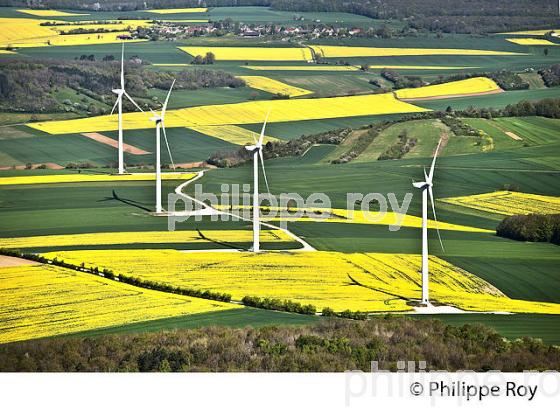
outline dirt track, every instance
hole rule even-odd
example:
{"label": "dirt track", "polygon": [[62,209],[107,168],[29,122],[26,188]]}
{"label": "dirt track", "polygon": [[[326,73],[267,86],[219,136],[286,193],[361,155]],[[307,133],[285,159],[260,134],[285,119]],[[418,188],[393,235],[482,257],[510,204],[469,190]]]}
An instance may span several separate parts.
{"label": "dirt track", "polygon": [[[99,133],[82,133],[82,135],[88,138],[92,139],[96,141],[113,147],[118,149],[118,142],[110,138]],[[124,143],[123,148],[124,152],[134,155],[143,155],[150,154],[150,152],[141,149],[133,146],[129,144]]]}
{"label": "dirt track", "polygon": [[30,261],[28,260],[15,257],[0,255],[0,267],[12,267],[28,265],[35,265],[39,264],[38,262]]}

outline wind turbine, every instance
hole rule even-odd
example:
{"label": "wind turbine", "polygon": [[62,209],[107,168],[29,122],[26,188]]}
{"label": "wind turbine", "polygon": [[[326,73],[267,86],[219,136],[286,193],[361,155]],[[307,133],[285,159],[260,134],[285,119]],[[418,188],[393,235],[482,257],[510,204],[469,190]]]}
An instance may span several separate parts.
{"label": "wind turbine", "polygon": [[263,139],[268,118],[270,112],[269,110],[264,121],[260,136],[258,140],[256,140],[253,134],[254,143],[256,144],[245,146],[245,149],[253,154],[253,176],[254,180],[253,185],[253,244],[252,251],[256,253],[260,251],[260,226],[259,187],[259,179],[258,164],[260,160],[264,178],[268,192],[270,192],[265,170],[264,165],[264,160],[262,150]]}
{"label": "wind turbine", "polygon": [[156,213],[158,214],[162,213],[161,172],[161,156],[160,152],[161,140],[160,134],[162,130],[172,164],[174,170],[175,168],[169,147],[166,134],[164,118],[171,92],[176,81],[174,80],[168,92],[160,114],[152,111],[153,116],[149,119],[155,122],[156,126],[156,202]]}
{"label": "wind turbine", "polygon": [[124,164],[123,143],[122,109],[122,105],[123,95],[127,97],[139,110],[143,112],[143,111],[140,107],[125,90],[124,77],[124,43],[122,44],[121,61],[120,88],[111,90],[117,95],[117,99],[110,114],[112,115],[118,106],[118,174],[125,174]]}
{"label": "wind turbine", "polygon": [[[427,174],[424,168],[424,174],[425,180],[422,182],[413,182],[413,186],[422,190],[422,290],[421,303],[424,304],[429,305],[429,282],[428,277],[429,273],[428,260],[428,241],[427,230],[428,208],[428,195],[429,195],[433,213],[434,219],[437,222],[433,192],[433,179],[436,160],[442,141],[440,138],[432,162],[429,173]],[[439,240],[442,250],[444,250],[437,224],[436,228]]]}

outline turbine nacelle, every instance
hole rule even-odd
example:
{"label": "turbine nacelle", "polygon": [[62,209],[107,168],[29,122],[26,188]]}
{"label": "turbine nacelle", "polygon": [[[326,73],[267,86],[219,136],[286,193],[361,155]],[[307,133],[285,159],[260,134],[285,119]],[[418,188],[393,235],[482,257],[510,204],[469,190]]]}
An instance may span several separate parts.
{"label": "turbine nacelle", "polygon": [[424,189],[425,189],[432,186],[433,185],[428,183],[424,181],[422,182],[413,182],[412,184],[415,188]]}
{"label": "turbine nacelle", "polygon": [[262,147],[258,145],[248,145],[250,146],[245,146],[245,149],[250,152],[254,152],[260,150]]}
{"label": "turbine nacelle", "polygon": [[124,89],[114,89],[111,91],[119,96],[122,96],[124,93],[125,92]]}

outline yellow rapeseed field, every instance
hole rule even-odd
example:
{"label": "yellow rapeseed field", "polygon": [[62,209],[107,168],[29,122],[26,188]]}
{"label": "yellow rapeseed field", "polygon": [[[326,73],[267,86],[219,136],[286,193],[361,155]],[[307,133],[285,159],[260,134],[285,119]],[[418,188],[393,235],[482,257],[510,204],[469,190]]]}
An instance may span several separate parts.
{"label": "yellow rapeseed field", "polygon": [[187,47],[179,47],[179,49],[193,56],[201,55],[204,56],[207,52],[211,52],[215,55],[216,60],[237,61],[312,61],[311,51],[307,48],[302,48],[288,47],[284,48],[262,47],[203,47],[189,46]]}
{"label": "yellow rapeseed field", "polygon": [[[248,130],[234,125],[220,125],[216,126],[210,125],[212,126],[191,126],[189,128],[197,132],[238,145],[252,144],[254,143],[253,134],[256,138],[258,137],[257,133]],[[271,141],[278,141],[278,138],[265,135],[263,139],[264,143]]]}
{"label": "yellow rapeseed field", "polygon": [[550,32],[560,32],[560,29],[546,29],[544,30],[528,30],[524,31],[508,32],[499,33],[497,34],[510,35],[539,35],[541,36],[546,34]]}
{"label": "yellow rapeseed field", "polygon": [[43,41],[58,34],[49,27],[39,25],[43,20],[24,18],[0,18],[0,47],[16,46],[20,43],[39,41]]}
{"label": "yellow rapeseed field", "polygon": [[520,45],[537,46],[555,46],[560,45],[545,39],[527,38],[507,38],[506,40],[513,43]]}
{"label": "yellow rapeseed field", "polygon": [[[73,25],[69,24],[50,26],[42,26],[40,25],[48,20],[21,18],[0,18],[0,47],[40,47],[53,46],[76,45],[101,44],[120,42],[127,41],[145,41],[143,40],[122,40],[117,38],[117,36],[131,34],[125,29],[129,26],[139,25],[144,26],[148,23],[141,20],[134,24],[131,20],[123,21],[123,25],[97,25],[101,28],[122,29],[122,31],[106,33],[61,35],[60,32],[78,28],[91,28],[91,25]],[[57,23],[66,23],[68,22],[57,21]]]}
{"label": "yellow rapeseed field", "polygon": [[360,57],[402,56],[421,55],[470,55],[485,56],[508,55],[523,55],[523,54],[511,52],[486,50],[460,49],[453,49],[407,48],[388,48],[366,47],[334,46],[315,46],[310,46],[314,50],[316,54],[320,55],[325,58]]}
{"label": "yellow rapeseed field", "polygon": [[[178,285],[229,293],[237,300],[247,295],[284,299],[313,304],[319,309],[326,307],[339,311],[348,309],[374,312],[411,310],[405,302],[409,299],[419,299],[421,292],[421,255],[368,253],[308,252],[241,253],[223,252],[192,252],[186,253],[170,250],[93,250],[89,251],[67,251],[47,253],[45,257],[62,259],[77,264],[84,262],[88,266],[113,269],[117,273]],[[430,279],[432,300],[473,311],[501,311],[560,314],[560,304],[523,301],[508,298],[497,289],[482,279],[437,257],[430,257],[432,274]]]}
{"label": "yellow rapeseed field", "polygon": [[[24,176],[0,177],[0,186],[5,185],[43,184],[62,183],[104,182],[135,181],[150,181],[155,180],[155,174],[151,173],[140,173],[120,175],[104,174],[62,174],[44,175]],[[192,178],[197,175],[193,173],[166,172],[162,174],[162,180],[187,180]]]}
{"label": "yellow rapeseed field", "polygon": [[171,14],[192,13],[201,13],[206,12],[209,10],[206,8],[174,8],[172,9],[162,9],[144,10],[144,12],[160,14]]}
{"label": "yellow rapeseed field", "polygon": [[152,22],[149,20],[107,20],[102,23],[91,21],[70,22],[57,22],[61,24],[52,26],[52,29],[58,32],[68,32],[72,30],[82,29],[89,30],[97,30],[102,29],[114,31],[125,31],[129,28],[146,27],[152,26]]}
{"label": "yellow rapeseed field", "polygon": [[[271,210],[279,211],[279,208],[260,206],[263,213],[262,220],[271,221],[304,222],[346,223],[359,224],[388,225],[399,225],[410,228],[422,228],[422,221],[421,217],[407,214],[400,214],[393,212],[388,212],[384,215],[378,212],[356,210],[338,209],[337,208],[329,209],[310,208],[306,209],[308,215],[301,217],[293,217],[288,214],[293,213],[299,208],[290,208],[289,213],[276,216],[270,218],[265,215]],[[428,229],[435,229],[455,231],[481,233],[493,233],[496,231],[479,228],[442,222],[437,222],[432,220],[428,220]],[[240,212],[244,208],[252,208],[249,206],[238,206],[235,211]],[[225,206],[218,206],[219,209],[225,209]],[[316,212],[315,216],[308,214],[312,212]]]}
{"label": "yellow rapeseed field", "polygon": [[385,294],[352,284],[347,274],[348,269],[353,270],[352,264],[327,252],[283,253],[264,253],[260,254],[232,252],[193,252],[183,253],[172,250],[136,250],[132,251],[106,250],[101,252],[95,251],[78,251],[58,252],[46,254],[49,258],[57,257],[66,261],[84,261],[86,266],[93,265],[103,267],[111,266],[115,272],[147,279],[208,290],[226,291],[238,300],[247,295],[293,300],[306,304],[310,303],[321,309],[327,306],[339,311],[346,309],[368,311],[404,311],[409,310],[404,301]]}
{"label": "yellow rapeseed field", "polygon": [[247,66],[240,66],[243,68],[260,71],[359,71],[360,67],[348,65],[350,66],[341,65],[339,66],[329,65],[324,65],[292,66],[259,66],[249,65]]}
{"label": "yellow rapeseed field", "polygon": [[[100,33],[86,34],[58,35],[48,39],[47,44],[44,44],[40,42],[36,43],[20,44],[19,47],[37,47],[45,45],[58,46],[90,45],[95,44],[101,44],[120,43],[124,41],[117,37],[130,34],[126,31],[121,32]],[[131,40],[126,40],[126,42],[135,42],[148,41],[141,39],[135,39]]]}
{"label": "yellow rapeseed field", "polygon": [[497,92],[501,91],[500,87],[491,79],[484,77],[476,77],[463,80],[455,81],[447,83],[426,86],[417,88],[403,89],[395,91],[396,96],[400,99],[408,100],[406,99],[439,98],[465,95],[478,94],[492,92]]}
{"label": "yellow rapeseed field", "polygon": [[[0,238],[0,248],[20,249],[44,247],[92,246],[144,244],[179,243],[207,243],[211,241],[228,242],[252,242],[252,230],[206,230],[202,232],[203,237],[196,231],[154,231],[132,232],[105,232],[78,234],[52,235],[25,237],[18,237]],[[261,230],[261,242],[290,242],[294,240],[281,230]]]}
{"label": "yellow rapeseed field", "polygon": [[238,308],[236,305],[189,297],[169,294],[139,288],[109,280],[89,274],[47,265],[24,265],[22,266],[0,268],[0,343],[4,343],[65,334],[164,318],[168,317]]}
{"label": "yellow rapeseed field", "polygon": [[72,16],[84,16],[90,14],[85,14],[73,13],[56,10],[31,9],[18,9],[17,11],[21,13],[42,17],[49,17]]}
{"label": "yellow rapeseed field", "polygon": [[[199,106],[173,110],[169,110],[166,115],[166,128],[233,124],[238,125],[259,123],[265,118],[266,114],[270,109],[269,123],[279,122],[313,120],[331,118],[366,116],[401,113],[425,112],[430,110],[400,101],[394,97],[392,93],[327,98],[259,101],[253,101],[231,104]],[[118,126],[116,116],[102,116],[71,120],[29,123],[27,126],[52,134],[60,134],[109,131],[117,130]],[[128,130],[150,128],[154,127],[147,114],[139,113],[124,113],[123,118],[123,127]]]}
{"label": "yellow rapeseed field", "polygon": [[505,191],[498,191],[489,193],[458,197],[440,199],[441,202],[457,205],[497,214],[508,215],[536,213],[547,214],[556,214],[560,213],[560,197],[556,197]]}
{"label": "yellow rapeseed field", "polygon": [[277,80],[262,76],[238,76],[238,78],[244,80],[249,87],[274,94],[284,95],[290,97],[297,97],[310,94],[314,92],[298,87],[292,86]]}

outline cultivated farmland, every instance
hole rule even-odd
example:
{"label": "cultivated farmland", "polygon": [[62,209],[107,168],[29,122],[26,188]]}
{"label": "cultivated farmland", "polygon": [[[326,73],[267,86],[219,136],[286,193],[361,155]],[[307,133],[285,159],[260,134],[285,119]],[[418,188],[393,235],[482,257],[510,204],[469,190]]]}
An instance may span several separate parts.
{"label": "cultivated farmland", "polygon": [[498,191],[489,193],[458,197],[441,199],[442,202],[466,207],[492,213],[496,213],[504,215],[527,214],[533,213],[554,214],[560,213],[560,197],[555,197],[506,191]]}
{"label": "cultivated farmland", "polygon": [[[560,123],[553,105],[536,101],[559,96],[553,73],[560,53],[548,31],[476,35],[413,29],[403,21],[381,20],[350,14],[282,11],[263,7],[217,7],[190,9],[130,10],[49,14],[25,14],[14,8],[0,8],[0,60],[79,61],[100,71],[105,94],[94,92],[90,83],[71,80],[55,89],[39,81],[48,109],[37,103],[37,112],[10,111],[9,103],[0,115],[0,247],[7,253],[45,254],[74,264],[100,268],[159,284],[232,294],[234,303],[226,304],[154,291],[51,265],[0,267],[0,291],[10,302],[0,314],[17,327],[0,329],[0,343],[77,332],[87,335],[163,330],[210,324],[240,326],[267,324],[302,324],[321,319],[322,308],[380,313],[420,313],[422,195],[411,184],[422,179],[441,138],[434,183],[437,219],[429,212],[427,225],[431,297],[437,308],[470,311],[455,322],[493,324],[498,317],[509,338],[546,335],[548,341],[560,341],[558,323],[560,298],[559,253],[555,244],[514,241],[495,235],[497,223],[510,213],[559,213]],[[226,202],[215,207],[225,212],[246,211],[242,220],[209,217],[213,210],[177,222],[176,231],[168,231],[168,218],[154,216],[155,129],[148,109],[159,110],[174,79],[194,77],[199,81],[174,86],[165,120],[166,136],[175,164],[189,173],[167,172],[171,162],[163,144],[163,198],[179,189],[186,196],[200,191]],[[259,191],[275,195],[325,193],[331,205],[291,204],[282,216],[267,216],[270,206],[262,206],[261,254],[252,254],[252,205],[234,205],[233,200],[251,196],[222,188],[234,184],[253,188],[253,164],[242,145],[253,144],[270,109],[263,151],[268,185],[260,173]],[[124,104],[124,161],[129,175],[116,176],[118,115],[109,115],[115,100],[122,41],[125,37],[125,85],[146,113]],[[306,315],[253,308],[237,309],[244,296],[312,304],[319,315]],[[224,86],[205,81],[208,70],[243,78],[246,82]],[[347,210],[348,194],[380,193],[379,202],[359,199]],[[16,95],[0,78],[0,91],[7,100]],[[23,81],[17,94],[38,100]],[[320,218],[290,215],[302,210],[321,212]],[[502,71],[515,90],[501,91]],[[139,78],[131,68],[141,64],[146,77]],[[283,221],[289,232],[273,229]],[[297,238],[310,244],[306,253]],[[497,317],[490,312],[517,313]]]}
{"label": "cultivated farmland", "polygon": [[492,80],[485,77],[477,77],[469,79],[446,83],[410,89],[406,89],[396,90],[395,95],[400,99],[406,100],[425,99],[450,98],[460,96],[483,94],[493,93],[497,93],[502,91],[498,85]]}
{"label": "cultivated farmland", "polygon": [[281,48],[241,47],[180,47],[181,50],[193,56],[201,55],[203,56],[207,53],[213,53],[217,60],[224,61],[312,61],[312,56],[311,51],[307,48],[301,48],[291,47]]}
{"label": "cultivated farmland", "polygon": [[297,97],[311,94],[314,92],[301,88],[292,86],[270,78],[262,76],[238,76],[243,80],[244,80],[249,87],[257,89],[274,94],[287,96],[290,97]]}
{"label": "cultivated farmland", "polygon": [[0,267],[0,294],[4,305],[0,313],[0,343],[59,335],[99,328],[175,316],[237,308],[237,306],[229,304],[141,289],[84,273],[53,266],[41,265],[27,265],[14,267]]}
{"label": "cultivated farmland", "polygon": [[[178,286],[189,284],[200,289],[231,293],[235,299],[257,295],[271,298],[290,299],[304,304],[311,303],[320,309],[327,307],[340,311],[346,309],[366,311],[400,311],[411,310],[405,303],[406,298],[419,298],[420,257],[415,255],[360,254],[341,254],[334,252],[315,252],[307,254],[271,253],[265,255],[243,254],[180,253],[175,251],[74,251],[47,253],[45,257],[62,259],[77,263],[110,268],[128,275],[134,274],[149,280],[157,279]],[[498,290],[479,278],[436,258],[432,258],[436,273],[433,281],[434,299],[470,310],[482,311],[503,309],[510,311],[531,313],[560,313],[560,304],[540,303],[514,300],[507,298]],[[164,261],[166,265],[165,271],[158,268]]]}

